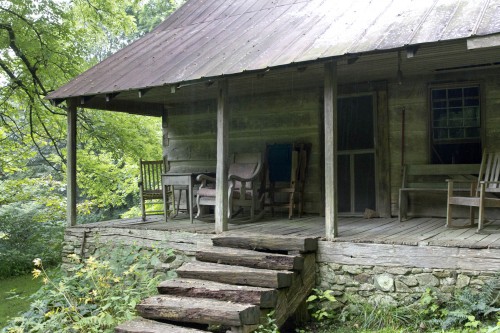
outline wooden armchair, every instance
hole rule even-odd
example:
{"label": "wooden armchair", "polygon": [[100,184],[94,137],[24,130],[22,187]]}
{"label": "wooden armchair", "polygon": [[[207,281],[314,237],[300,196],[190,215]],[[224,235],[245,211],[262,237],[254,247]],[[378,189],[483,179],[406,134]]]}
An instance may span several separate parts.
{"label": "wooden armchair", "polygon": [[[229,184],[228,191],[228,217],[231,218],[241,211],[244,207],[248,207],[250,212],[250,220],[254,220],[261,215],[256,215],[260,202],[259,194],[257,184],[262,170],[261,153],[241,153],[235,154],[231,157],[228,173],[228,180]],[[202,206],[215,206],[215,183],[216,179],[206,175],[202,174],[197,177],[197,181],[202,183],[201,184],[196,197],[196,201],[198,210],[196,218],[201,218]],[[234,213],[234,207],[238,207],[241,209]]]}
{"label": "wooden armchair", "polygon": [[[311,148],[311,144],[297,143],[299,144],[271,144],[267,146],[266,153],[266,168],[268,175],[269,187],[264,191],[268,193],[269,201],[268,205],[271,209],[272,216],[274,214],[274,209],[279,207],[288,209],[289,220],[291,219],[296,207],[299,218],[303,210],[303,200],[308,157]],[[281,195],[281,200],[278,199]]]}
{"label": "wooden armchair", "polygon": [[447,214],[446,227],[452,227],[452,206],[457,205],[470,207],[470,225],[473,226],[475,217],[474,212],[476,206],[478,209],[478,232],[484,227],[484,209],[490,207],[500,207],[500,198],[496,195],[500,193],[500,152],[484,150],[482,160],[477,181],[470,182],[470,196],[456,196],[454,192],[454,184],[458,182],[464,183],[468,181],[448,180],[448,191]]}
{"label": "wooden armchair", "polygon": [[139,184],[142,216],[142,220],[145,221],[147,215],[156,215],[163,214],[163,208],[160,210],[153,208],[149,211],[146,207],[154,206],[159,204],[163,204],[163,196],[161,178],[161,174],[165,172],[164,162],[162,160],[152,161],[143,161],[141,158],[140,163],[140,179]]}

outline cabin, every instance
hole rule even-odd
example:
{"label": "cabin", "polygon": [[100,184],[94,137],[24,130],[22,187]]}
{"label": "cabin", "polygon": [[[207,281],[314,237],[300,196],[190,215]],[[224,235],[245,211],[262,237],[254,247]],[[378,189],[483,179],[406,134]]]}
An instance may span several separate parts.
{"label": "cabin", "polygon": [[[197,243],[206,244],[215,232],[219,238],[234,232],[240,235],[260,233],[318,239],[314,285],[333,289],[341,296],[347,289],[369,297],[395,297],[396,301],[408,300],[426,286],[442,287],[446,292],[469,285],[478,286],[500,268],[500,228],[496,209],[487,209],[486,218],[493,222],[477,233],[475,227],[445,228],[447,209],[446,178],[478,175],[483,151],[500,145],[500,1],[483,0],[450,1],[438,0],[367,1],[283,0],[242,0],[224,1],[189,0],[150,33],[106,59],[46,97],[56,104],[66,102],[68,109],[68,212],[67,251],[85,254],[96,235],[130,242],[142,239],[161,241],[186,255],[195,255]],[[302,218],[264,215],[258,222],[232,225],[227,216],[227,183],[217,181],[214,225],[182,218],[166,221],[161,217],[139,220],[102,222],[92,225],[76,226],[76,115],[80,107],[162,117],[163,135],[163,157],[169,173],[215,173],[219,179],[227,179],[229,155],[240,152],[264,153],[269,143],[310,143]],[[468,216],[468,210],[455,210],[457,219]]]}

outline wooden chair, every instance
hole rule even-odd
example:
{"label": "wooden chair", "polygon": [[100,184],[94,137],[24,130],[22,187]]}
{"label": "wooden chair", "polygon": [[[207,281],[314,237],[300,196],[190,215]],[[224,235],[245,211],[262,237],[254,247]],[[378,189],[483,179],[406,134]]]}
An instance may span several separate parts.
{"label": "wooden chair", "polygon": [[[228,180],[229,184],[228,191],[228,217],[232,218],[244,208],[249,208],[250,214],[250,220],[255,220],[263,214],[256,214],[261,202],[257,185],[262,170],[261,153],[240,153],[233,155],[230,159],[230,163],[228,173]],[[197,181],[202,183],[201,184],[196,197],[196,201],[198,210],[196,218],[201,218],[202,206],[215,206],[215,195],[216,197],[215,183],[216,179],[206,175],[202,174],[197,176]],[[234,213],[234,207],[238,207],[241,209]]]}
{"label": "wooden chair", "polygon": [[143,161],[141,158],[140,163],[140,179],[139,184],[142,216],[142,220],[145,221],[147,215],[154,215],[163,214],[163,206],[161,210],[155,209],[147,210],[145,206],[152,206],[160,204],[163,204],[163,194],[162,189],[161,174],[165,172],[164,162],[162,160],[152,161]]}
{"label": "wooden chair", "polygon": [[[288,209],[289,220],[293,217],[294,209],[296,207],[299,218],[302,214],[303,210],[303,202],[308,156],[311,148],[311,144],[298,143],[300,144],[271,144],[267,146],[266,153],[266,167],[268,175],[269,187],[264,191],[268,193],[269,202],[267,205],[271,208],[271,212],[274,217],[274,209],[279,207]],[[286,200],[282,201],[277,200],[279,196],[286,197]]]}
{"label": "wooden chair", "polygon": [[454,192],[454,183],[459,182],[468,182],[466,181],[448,180],[448,191],[447,214],[446,227],[452,227],[452,206],[455,205],[470,207],[470,225],[473,226],[475,217],[474,214],[475,207],[479,209],[478,218],[478,232],[484,227],[484,209],[490,207],[500,207],[500,198],[496,195],[500,193],[500,152],[485,150],[483,153],[482,160],[477,181],[470,182],[470,196],[456,196]]}

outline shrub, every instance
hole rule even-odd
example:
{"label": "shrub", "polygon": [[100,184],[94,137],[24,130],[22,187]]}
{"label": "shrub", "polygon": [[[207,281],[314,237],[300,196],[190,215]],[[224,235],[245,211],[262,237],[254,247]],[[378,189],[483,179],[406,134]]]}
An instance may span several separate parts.
{"label": "shrub", "polygon": [[63,226],[60,221],[40,222],[38,216],[44,209],[35,203],[13,204],[0,206],[0,278],[28,273],[32,267],[32,259],[36,257],[43,258],[46,266],[54,266],[60,263],[60,257],[63,235]]}
{"label": "shrub", "polygon": [[155,293],[157,284],[164,277],[160,274],[154,274],[154,267],[160,263],[159,251],[141,252],[138,247],[128,246],[118,246],[108,253],[103,252],[82,261],[75,255],[70,256],[74,263],[68,274],[59,273],[57,277],[51,278],[46,273],[40,259],[35,259],[34,278],[42,277],[45,284],[38,292],[33,295],[33,301],[28,312],[12,320],[2,332],[12,333],[25,332],[60,332],[64,333],[83,332],[112,332],[114,327],[121,322],[132,319],[135,315],[135,305],[143,298]]}

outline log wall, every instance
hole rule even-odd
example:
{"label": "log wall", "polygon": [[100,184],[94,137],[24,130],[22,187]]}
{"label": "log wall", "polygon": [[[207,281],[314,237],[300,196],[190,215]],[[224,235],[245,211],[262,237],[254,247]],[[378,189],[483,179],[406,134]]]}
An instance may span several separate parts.
{"label": "log wall", "polygon": [[[495,147],[500,141],[500,70],[490,69],[485,71],[468,71],[430,76],[406,77],[402,85],[392,79],[375,83],[339,85],[339,96],[376,92],[378,120],[377,157],[378,189],[379,193],[378,200],[381,216],[397,215],[398,191],[401,185],[401,172],[402,150],[404,150],[404,162],[410,164],[424,164],[430,162],[430,111],[428,97],[430,84],[478,82],[481,86],[482,102],[483,147]],[[322,165],[323,143],[322,125],[323,90],[316,88],[296,88],[267,94],[258,94],[230,98],[230,153],[239,151],[264,152],[267,143],[297,142],[302,141],[312,143],[312,154],[310,159],[305,198],[305,212],[321,213],[324,198],[322,194],[324,169]],[[215,171],[216,155],[216,108],[215,99],[167,109],[164,125],[164,155],[172,171]],[[445,196],[426,195],[410,199],[409,214],[424,216],[445,216]],[[402,112],[405,108],[405,120],[404,147],[402,147]]]}
{"label": "log wall", "polygon": [[[397,215],[398,207],[398,191],[401,185],[401,169],[402,153],[404,149],[404,163],[409,164],[425,164],[430,163],[430,125],[431,117],[429,103],[429,89],[430,85],[462,83],[479,83],[482,97],[481,103],[482,133],[482,142],[483,148],[499,146],[500,140],[500,81],[499,76],[500,70],[490,69],[478,71],[470,71],[406,78],[401,86],[392,80],[388,85],[388,96],[390,132],[389,137],[390,142],[391,178],[391,205],[393,215]],[[446,204],[445,195],[426,194],[412,195],[410,201],[410,214],[425,216],[435,216],[442,217],[446,216]],[[402,112],[405,108],[405,121],[404,148],[402,151]]]}
{"label": "log wall", "polygon": [[[264,156],[266,144],[277,143],[307,142],[312,144],[312,150],[309,160],[307,182],[305,192],[305,211],[318,213],[319,209],[321,181],[320,172],[321,148],[318,129],[321,120],[320,116],[322,105],[320,101],[320,91],[316,89],[300,90],[290,90],[271,94],[255,96],[248,96],[230,99],[229,152],[261,152]],[[181,107],[169,109],[167,118],[168,128],[164,126],[164,134],[167,138],[166,143],[165,157],[171,171],[215,171],[216,159],[216,136],[217,130],[215,101],[204,101]]]}

